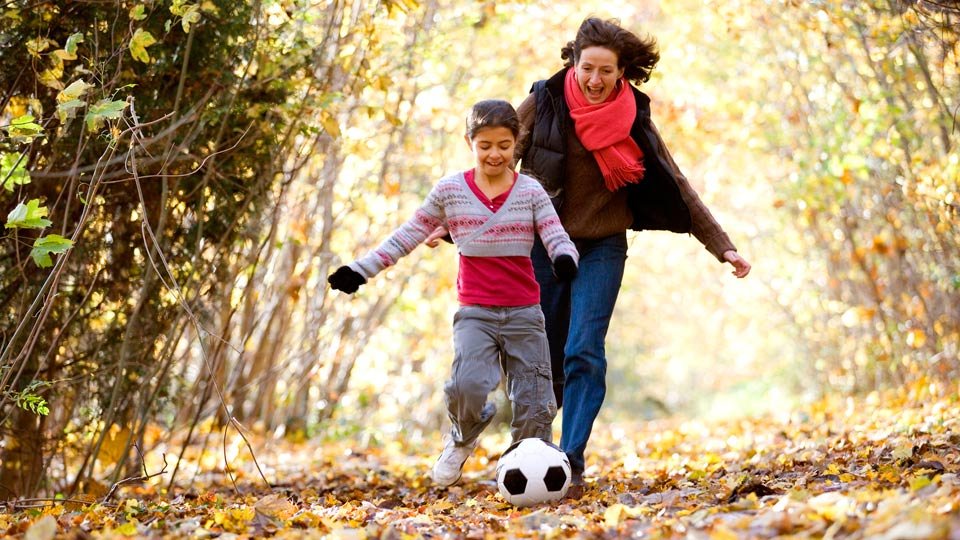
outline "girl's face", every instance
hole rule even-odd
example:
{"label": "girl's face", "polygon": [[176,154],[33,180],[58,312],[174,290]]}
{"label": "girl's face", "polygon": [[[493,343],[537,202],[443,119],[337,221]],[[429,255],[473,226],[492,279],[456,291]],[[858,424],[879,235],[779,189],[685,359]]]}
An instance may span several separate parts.
{"label": "girl's face", "polygon": [[482,173],[487,177],[496,177],[506,173],[512,164],[516,141],[514,134],[508,127],[487,127],[479,129],[471,140],[468,136],[464,137],[474,153],[477,171]]}
{"label": "girl's face", "polygon": [[618,55],[613,51],[603,46],[590,46],[581,50],[579,59],[574,67],[578,85],[589,103],[594,104],[603,103],[615,89],[617,81],[622,77],[624,70],[618,67]]}

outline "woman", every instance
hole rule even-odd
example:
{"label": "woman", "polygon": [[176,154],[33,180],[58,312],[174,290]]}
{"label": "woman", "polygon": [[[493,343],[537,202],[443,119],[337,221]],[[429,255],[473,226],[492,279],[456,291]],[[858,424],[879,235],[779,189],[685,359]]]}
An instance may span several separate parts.
{"label": "woman", "polygon": [[586,446],[605,394],[606,355],[604,342],[623,276],[627,247],[626,230],[665,230],[692,234],[721,262],[731,263],[735,277],[746,277],[751,265],[743,258],[676,166],[650,117],[650,99],[630,84],[646,82],[659,58],[654,39],[643,40],[614,21],[588,18],[581,25],[574,40],[561,49],[565,67],[548,79],[535,83],[518,110],[522,127],[520,141],[521,172],[538,179],[552,199],[564,226],[580,252],[578,276],[570,282],[558,282],[542,244],[535,243],[532,255],[550,347],[556,400],[563,407],[561,445],[571,461],[574,485],[582,485]]}

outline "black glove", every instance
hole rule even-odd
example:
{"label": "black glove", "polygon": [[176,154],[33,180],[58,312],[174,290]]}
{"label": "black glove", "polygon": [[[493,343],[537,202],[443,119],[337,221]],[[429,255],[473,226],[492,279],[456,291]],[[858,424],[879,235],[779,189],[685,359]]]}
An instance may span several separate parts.
{"label": "black glove", "polygon": [[366,283],[366,279],[348,266],[342,266],[326,279],[332,288],[350,294],[356,292],[360,286]]}
{"label": "black glove", "polygon": [[562,282],[568,282],[573,280],[578,274],[578,267],[571,255],[563,254],[558,256],[554,262],[554,272],[558,280]]}

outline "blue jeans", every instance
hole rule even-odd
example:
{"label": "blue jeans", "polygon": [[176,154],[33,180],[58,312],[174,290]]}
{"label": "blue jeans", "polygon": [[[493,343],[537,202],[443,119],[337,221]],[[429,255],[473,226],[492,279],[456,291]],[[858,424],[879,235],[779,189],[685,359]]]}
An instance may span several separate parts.
{"label": "blue jeans", "polygon": [[541,307],[544,314],[558,406],[562,406],[562,429],[560,445],[567,455],[573,470],[582,472],[585,465],[584,453],[592,428],[604,399],[606,389],[605,378],[607,363],[605,352],[605,340],[621,284],[626,260],[627,241],[626,232],[595,240],[574,240],[580,255],[578,277],[570,283],[559,283],[553,274],[552,263],[538,238],[531,254],[536,277],[541,289]]}

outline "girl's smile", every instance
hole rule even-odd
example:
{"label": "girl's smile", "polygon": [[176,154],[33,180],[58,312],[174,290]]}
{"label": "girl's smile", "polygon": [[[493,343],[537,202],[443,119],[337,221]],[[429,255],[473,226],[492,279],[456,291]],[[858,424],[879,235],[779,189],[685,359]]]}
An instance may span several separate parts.
{"label": "girl's smile", "polygon": [[494,182],[498,180],[507,179],[512,182],[513,174],[510,168],[512,164],[516,141],[512,131],[506,127],[497,126],[480,129],[471,140],[468,136],[467,141],[470,145],[476,159],[476,167],[478,174],[484,176],[488,180]]}

